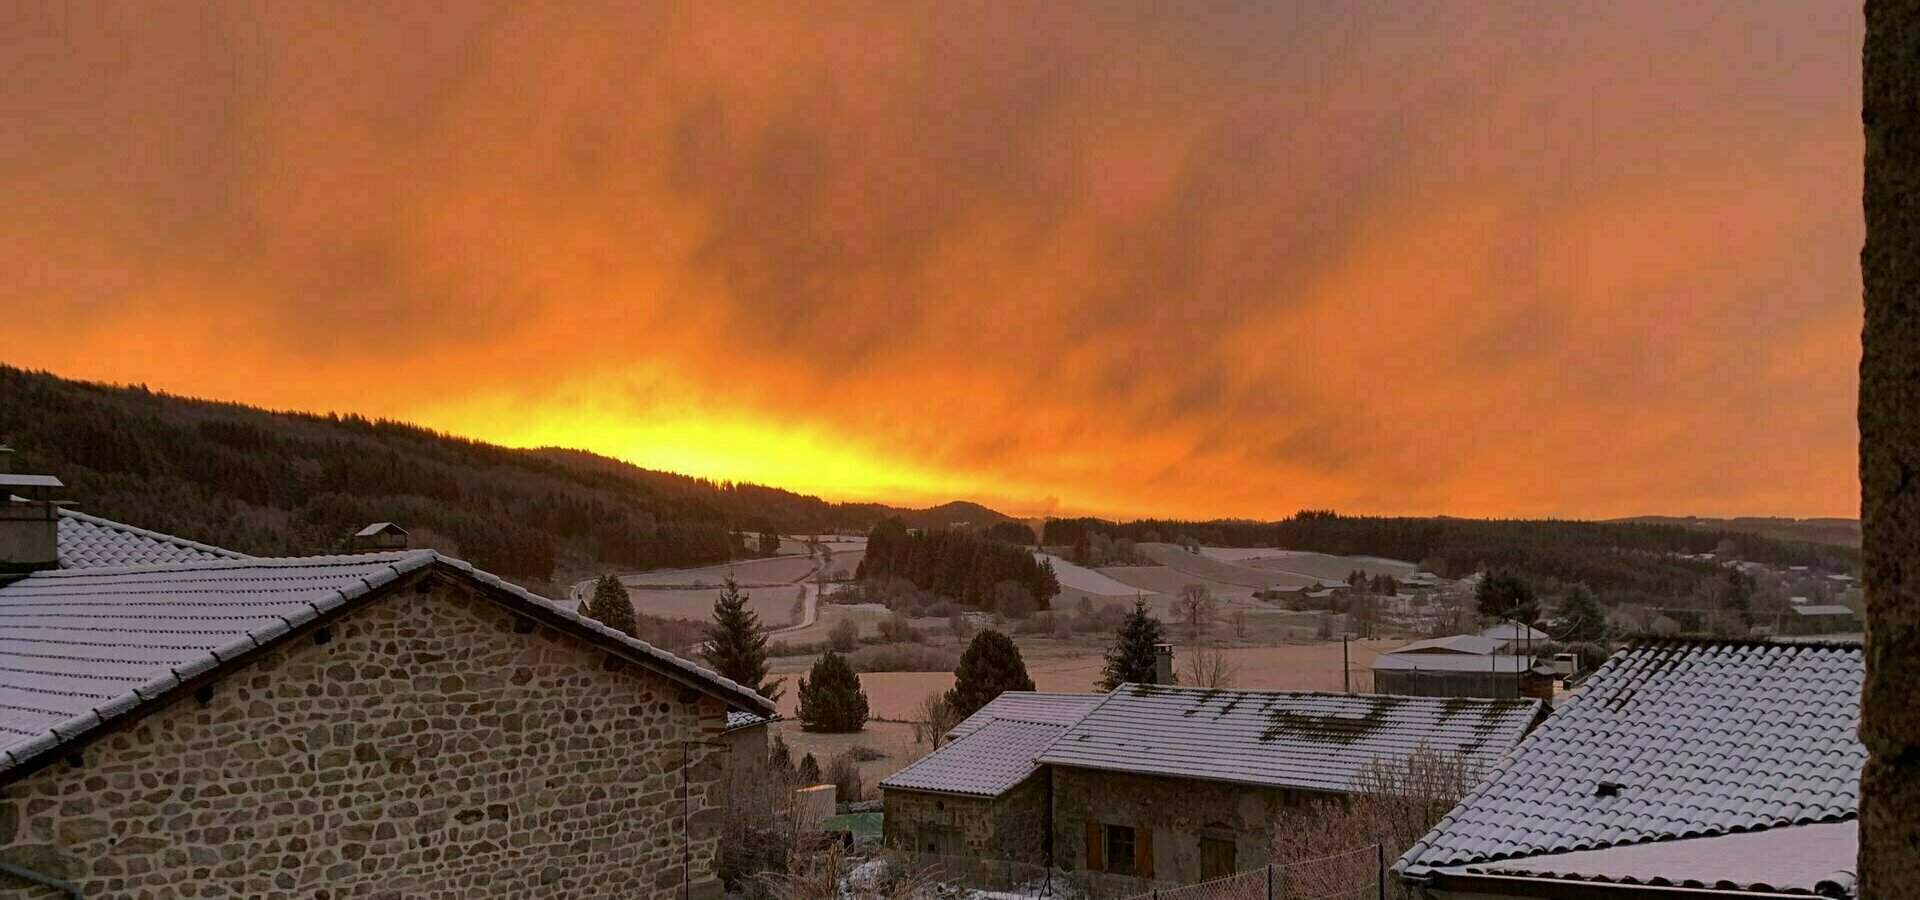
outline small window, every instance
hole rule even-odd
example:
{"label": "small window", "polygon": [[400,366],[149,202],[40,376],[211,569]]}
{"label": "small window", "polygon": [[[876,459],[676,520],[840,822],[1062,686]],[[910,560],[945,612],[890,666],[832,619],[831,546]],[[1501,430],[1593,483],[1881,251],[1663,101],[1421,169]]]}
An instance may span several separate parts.
{"label": "small window", "polygon": [[1136,852],[1135,828],[1129,826],[1113,825],[1106,825],[1104,829],[1105,845],[1105,872],[1133,875],[1138,871]]}
{"label": "small window", "polygon": [[1237,873],[1236,846],[1232,840],[1215,837],[1201,837],[1200,845],[1201,878],[1207,880],[1224,877]]}

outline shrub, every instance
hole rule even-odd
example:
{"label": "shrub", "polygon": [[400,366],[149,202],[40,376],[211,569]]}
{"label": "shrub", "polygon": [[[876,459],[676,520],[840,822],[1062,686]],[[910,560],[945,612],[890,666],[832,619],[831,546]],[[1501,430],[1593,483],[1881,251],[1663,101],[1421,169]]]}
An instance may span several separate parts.
{"label": "shrub", "polygon": [[852,751],[850,751],[834,757],[831,761],[825,774],[825,782],[836,785],[837,801],[845,803],[859,802],[864,799],[864,781]]}
{"label": "shrub", "polygon": [[[1464,758],[1423,750],[1394,761],[1377,761],[1357,778],[1357,790],[1342,800],[1318,802],[1288,811],[1290,827],[1275,829],[1271,860],[1276,865],[1327,859],[1364,845],[1382,844],[1387,860],[1397,858],[1434,827],[1475,784],[1478,774]],[[1309,896],[1346,891],[1361,877],[1372,879],[1378,859],[1369,852],[1323,865],[1290,868],[1290,887]],[[1391,897],[1406,898],[1405,884],[1394,878],[1388,887]]]}
{"label": "shrub", "polygon": [[850,619],[843,619],[830,628],[828,644],[832,650],[842,653],[850,652],[858,646],[859,636],[859,629],[857,623]]}
{"label": "shrub", "polygon": [[887,758],[886,754],[874,748],[862,744],[851,747],[846,753],[857,762],[868,762]]}

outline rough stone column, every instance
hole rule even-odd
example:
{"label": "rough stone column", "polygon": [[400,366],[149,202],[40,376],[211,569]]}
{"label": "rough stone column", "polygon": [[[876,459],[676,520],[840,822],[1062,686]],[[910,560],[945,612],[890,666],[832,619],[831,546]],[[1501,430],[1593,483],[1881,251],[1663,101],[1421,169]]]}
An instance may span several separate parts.
{"label": "rough stone column", "polygon": [[1859,400],[1860,452],[1867,622],[1867,671],[1861,736],[1870,754],[1862,782],[1860,895],[1868,900],[1920,897],[1920,553],[1920,0],[1865,0],[1866,27],[1863,57],[1863,120],[1866,142],[1864,209],[1868,235],[1862,254],[1865,312]]}

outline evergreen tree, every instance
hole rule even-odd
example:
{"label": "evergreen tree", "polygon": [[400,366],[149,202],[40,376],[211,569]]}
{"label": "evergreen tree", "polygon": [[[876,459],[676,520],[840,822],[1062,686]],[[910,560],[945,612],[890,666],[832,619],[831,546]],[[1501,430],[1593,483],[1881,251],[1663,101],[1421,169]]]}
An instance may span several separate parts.
{"label": "evergreen tree", "polygon": [[1485,572],[1476,590],[1476,605],[1480,614],[1491,619],[1510,620],[1530,624],[1537,620],[1539,612],[1537,599],[1530,583],[1517,573],[1502,568]]}
{"label": "evergreen tree", "polygon": [[758,537],[758,548],[760,553],[764,555],[775,555],[779,553],[780,540],[777,534],[769,532],[761,532]]}
{"label": "evergreen tree", "polygon": [[1038,596],[1049,598],[1057,595],[1060,591],[1060,586],[1055,569],[1051,562],[1051,557],[1041,559],[1040,572],[1040,590],[1036,592]]}
{"label": "evergreen tree", "polygon": [[1606,613],[1593,592],[1584,585],[1576,584],[1567,590],[1556,603],[1550,618],[1550,627],[1553,638],[1565,644],[1597,642],[1605,639],[1607,630]]}
{"label": "evergreen tree", "polygon": [[1155,683],[1156,677],[1157,645],[1166,642],[1163,625],[1149,614],[1147,602],[1143,598],[1136,600],[1135,608],[1125,618],[1117,632],[1115,643],[1108,649],[1102,679],[1097,685],[1101,690],[1111,691],[1125,683]]}
{"label": "evergreen tree", "polygon": [[615,576],[608,574],[600,577],[596,582],[592,596],[581,611],[581,615],[594,619],[611,628],[633,637],[637,637],[638,627],[635,613],[627,590]]}
{"label": "evergreen tree", "polygon": [[725,578],[723,593],[714,603],[711,623],[706,631],[706,641],[700,651],[701,658],[719,674],[753,690],[776,702],[784,691],[777,680],[766,680],[770,666],[767,648],[767,633],[755,611],[748,607],[749,596],[741,591],[733,576]]}
{"label": "evergreen tree", "polygon": [[868,700],[861,686],[857,675],[842,656],[830,650],[813,665],[809,677],[800,679],[798,690],[799,702],[799,717],[804,731],[834,733],[851,733],[861,731],[868,716]]}
{"label": "evergreen tree", "polygon": [[1026,669],[1019,649],[1004,633],[989,629],[981,632],[975,636],[964,653],[955,672],[956,686],[947,693],[946,699],[956,718],[963,720],[1006,691],[1033,691],[1035,686]]}
{"label": "evergreen tree", "polygon": [[822,774],[819,764],[813,754],[811,752],[804,754],[797,766],[797,774],[801,785],[811,786],[820,783]]}

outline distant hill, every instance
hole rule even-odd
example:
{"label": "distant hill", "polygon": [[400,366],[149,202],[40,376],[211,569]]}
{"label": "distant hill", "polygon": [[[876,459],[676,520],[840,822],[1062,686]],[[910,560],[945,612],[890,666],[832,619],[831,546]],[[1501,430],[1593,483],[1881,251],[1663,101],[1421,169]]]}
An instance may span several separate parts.
{"label": "distant hill", "polygon": [[1002,521],[1016,521],[1010,517],[979,504],[967,501],[955,501],[921,510],[904,510],[897,513],[904,523],[910,528],[943,528],[966,527],[984,529]]}
{"label": "distant hill", "polygon": [[600,569],[699,565],[727,560],[736,549],[731,532],[825,533],[838,529],[864,531],[890,514],[928,525],[970,520],[983,526],[1006,517],[971,502],[910,511],[877,504],[841,503],[760,485],[711,481],[646,469],[583,451],[550,448],[519,450],[441,434],[417,426],[350,415],[288,413],[168,395],[141,387],[105,386],[0,365],[0,439],[18,449],[17,468],[59,475],[81,510],[255,554],[286,555],[326,552],[366,522],[392,520],[412,530],[417,544],[449,551],[504,576],[536,583]]}
{"label": "distant hill", "polygon": [[1621,522],[1671,525],[1691,530],[1711,532],[1720,531],[1749,533],[1789,541],[1801,541],[1857,548],[1861,546],[1861,528],[1859,520],[1844,518],[1816,518],[1804,519],[1760,517],[1717,518],[1642,516],[1615,520]]}

